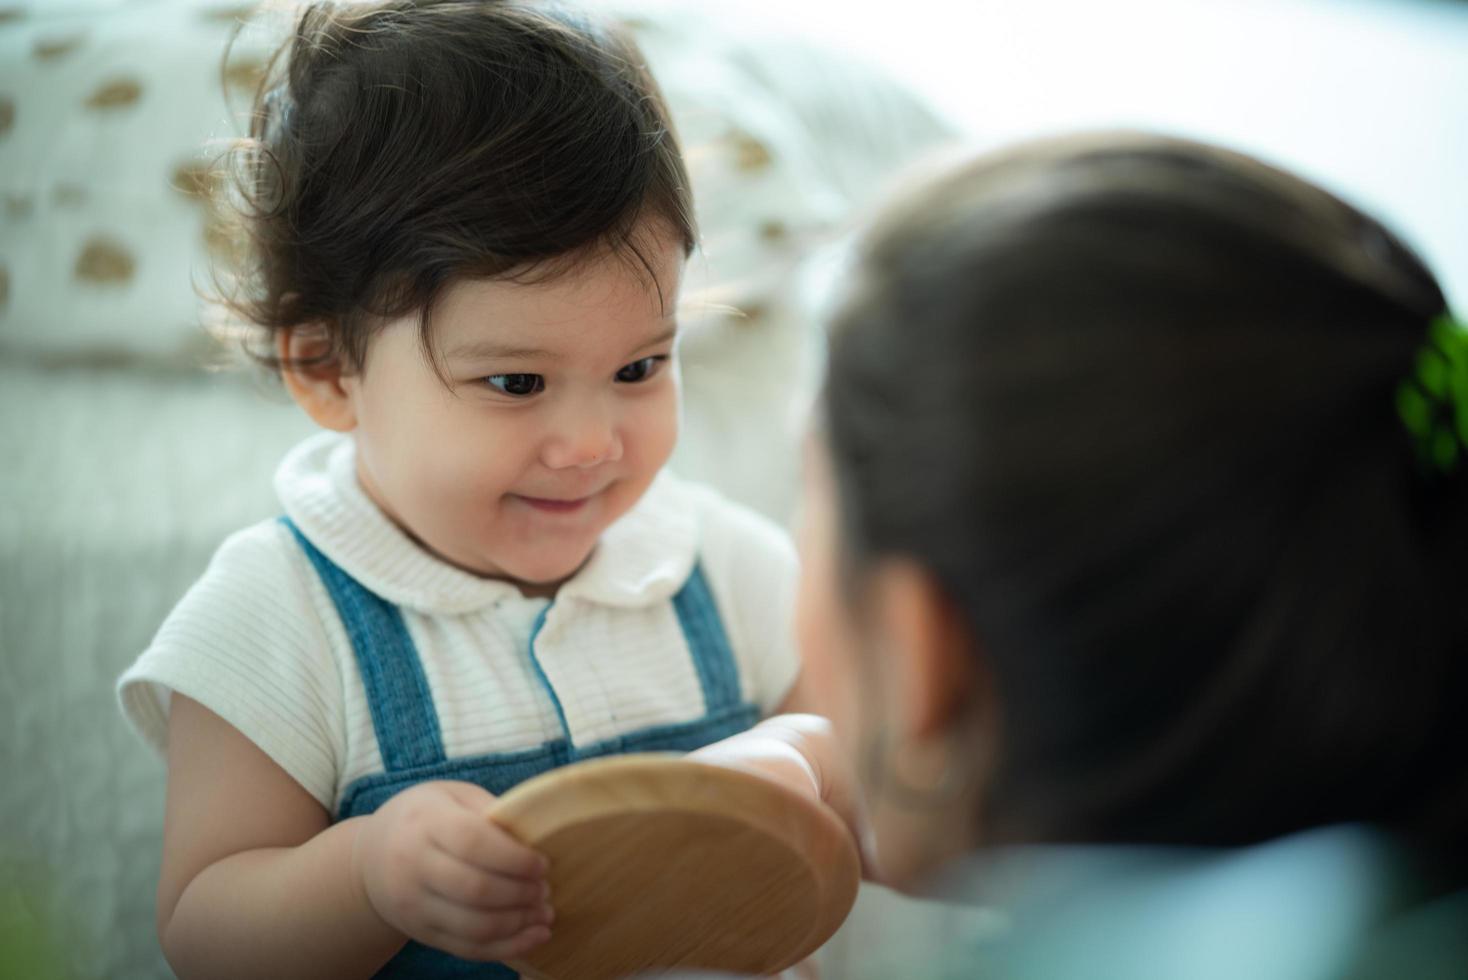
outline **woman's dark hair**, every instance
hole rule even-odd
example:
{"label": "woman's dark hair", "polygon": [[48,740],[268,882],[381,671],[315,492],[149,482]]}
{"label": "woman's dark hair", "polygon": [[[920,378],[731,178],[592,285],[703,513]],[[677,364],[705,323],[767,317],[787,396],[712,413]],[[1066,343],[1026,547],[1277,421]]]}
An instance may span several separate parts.
{"label": "woman's dark hair", "polygon": [[985,839],[1236,844],[1339,821],[1380,821],[1462,856],[1468,852],[1468,491],[1464,470],[1436,475],[1422,466],[1393,405],[1445,297],[1422,261],[1376,221],[1303,181],[1233,152],[1158,136],[1102,136],[1038,143],[952,170],[891,207],[861,247],[851,290],[834,322],[826,418],[852,578],[880,556],[909,556],[925,566],[967,619],[998,695],[997,735],[980,823]]}
{"label": "woman's dark hair", "polygon": [[[696,240],[688,178],[666,106],[633,41],[622,31],[560,6],[528,0],[391,0],[377,3],[314,3],[301,12],[292,36],[275,55],[257,92],[249,136],[233,153],[236,178],[229,189],[249,242],[247,258],[225,304],[247,322],[271,332],[307,324],[324,324],[333,343],[331,356],[361,368],[369,335],[382,321],[422,310],[422,337],[429,350],[429,312],[442,289],[458,277],[543,279],[574,268],[578,260],[611,251],[652,271],[644,235],[651,227],[692,251]],[[261,360],[279,365],[268,353],[274,344],[262,345]]]}

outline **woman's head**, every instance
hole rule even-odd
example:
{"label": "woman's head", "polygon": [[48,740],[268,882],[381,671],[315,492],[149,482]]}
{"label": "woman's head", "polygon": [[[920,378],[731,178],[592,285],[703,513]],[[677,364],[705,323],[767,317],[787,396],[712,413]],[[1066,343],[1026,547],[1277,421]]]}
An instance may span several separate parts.
{"label": "woman's head", "polygon": [[320,424],[355,434],[361,483],[380,506],[428,549],[472,572],[544,586],[568,576],[586,559],[602,530],[636,502],[670,454],[678,427],[678,385],[672,361],[679,277],[696,240],[687,177],[665,105],[634,44],[622,32],[566,8],[524,0],[393,0],[373,3],[317,3],[306,8],[262,84],[249,138],[236,154],[240,211],[252,245],[231,305],[268,338],[264,360],[282,369],[289,391]]}
{"label": "woman's head", "polygon": [[950,171],[891,206],[865,241],[834,335],[812,510],[821,508],[822,470],[838,521],[806,544],[831,574],[807,584],[803,630],[819,672],[841,654],[824,639],[849,629],[856,679],[834,710],[878,797],[895,747],[914,757],[930,742],[979,786],[964,798],[974,840],[1238,843],[1338,820],[1383,820],[1429,836],[1459,833],[1466,799],[1458,761],[1468,732],[1459,703],[1468,690],[1463,545],[1468,542],[1467,461],[1448,477],[1423,468],[1394,404],[1445,298],[1424,266],[1389,231],[1323,191],[1243,156],[1188,142],[1128,135],[1036,143]]}

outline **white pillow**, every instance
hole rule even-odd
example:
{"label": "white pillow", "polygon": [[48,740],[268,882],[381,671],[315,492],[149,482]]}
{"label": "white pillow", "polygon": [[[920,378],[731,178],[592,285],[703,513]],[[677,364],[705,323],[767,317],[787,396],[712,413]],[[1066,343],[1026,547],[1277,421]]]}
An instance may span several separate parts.
{"label": "white pillow", "polygon": [[[211,242],[226,249],[192,189],[217,152],[208,143],[243,132],[252,88],[274,42],[289,24],[289,8],[255,19],[238,39],[230,63],[230,105],[219,78],[225,41],[252,5],[211,0],[166,0],[145,4],[67,2],[38,4],[0,28],[0,350],[74,359],[117,358],[192,364],[209,348],[197,288],[211,285]],[[674,111],[692,172],[705,248],[702,298],[768,314],[780,301],[801,262],[897,164],[948,133],[927,108],[880,75],[808,40],[744,34],[735,20],[680,6],[641,11],[624,6]]]}
{"label": "white pillow", "polygon": [[[237,131],[220,82],[223,47],[244,5],[197,1],[141,4],[39,4],[0,27],[0,121],[9,120],[0,137],[0,265],[5,283],[0,315],[0,342],[5,349],[56,354],[118,354],[176,358],[204,347],[195,286],[209,283],[204,209],[193,189],[210,160],[207,141]],[[263,41],[247,33],[232,58],[231,96],[238,117],[248,111],[249,91],[267,53]]]}

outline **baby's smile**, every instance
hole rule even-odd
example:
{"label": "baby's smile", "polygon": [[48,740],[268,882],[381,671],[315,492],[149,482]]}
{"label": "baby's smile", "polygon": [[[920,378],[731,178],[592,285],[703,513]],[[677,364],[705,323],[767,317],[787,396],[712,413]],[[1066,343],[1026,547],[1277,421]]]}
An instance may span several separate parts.
{"label": "baby's smile", "polygon": [[595,494],[578,498],[568,499],[540,498],[515,494],[510,497],[537,510],[553,514],[567,514],[579,511],[592,500]]}
{"label": "baby's smile", "polygon": [[547,514],[567,514],[579,512],[609,489],[617,481],[601,476],[593,483],[584,483],[580,485],[569,485],[558,488],[534,488],[532,492],[512,491],[506,494],[508,498]]}

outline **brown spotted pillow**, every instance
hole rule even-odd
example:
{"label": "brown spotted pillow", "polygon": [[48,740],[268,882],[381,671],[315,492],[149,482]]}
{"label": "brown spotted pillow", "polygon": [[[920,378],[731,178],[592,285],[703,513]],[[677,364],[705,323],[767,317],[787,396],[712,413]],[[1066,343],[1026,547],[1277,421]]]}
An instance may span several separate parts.
{"label": "brown spotted pillow", "polygon": [[244,34],[222,85],[221,58],[228,34],[253,5],[221,2],[81,4],[43,0],[26,5],[0,2],[0,351],[69,359],[136,357],[193,360],[206,346],[195,287],[208,285],[210,251],[231,247],[206,221],[201,199],[212,154],[209,140],[234,133],[267,49],[258,31]]}
{"label": "brown spotted pillow", "polygon": [[[289,8],[276,1],[254,16],[254,4],[219,0],[37,0],[27,5],[0,0],[0,350],[57,359],[144,359],[196,364],[214,346],[203,329],[198,289],[208,289],[216,262],[226,266],[240,245],[201,206],[220,139],[241,133],[250,98],[274,42],[289,27]],[[693,6],[587,0],[627,19],[638,36],[673,108],[693,176],[705,251],[692,278],[701,297],[742,310],[742,322],[778,321],[803,258],[833,235],[899,164],[949,134],[926,106],[876,73],[812,42],[744,33],[739,17]],[[227,67],[221,64],[226,39],[245,22]]]}

